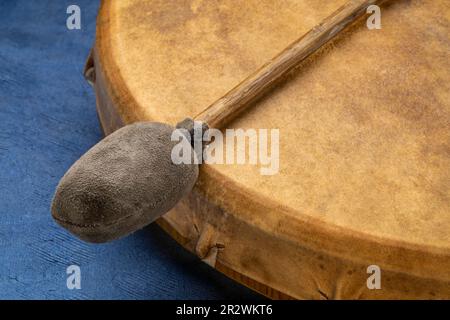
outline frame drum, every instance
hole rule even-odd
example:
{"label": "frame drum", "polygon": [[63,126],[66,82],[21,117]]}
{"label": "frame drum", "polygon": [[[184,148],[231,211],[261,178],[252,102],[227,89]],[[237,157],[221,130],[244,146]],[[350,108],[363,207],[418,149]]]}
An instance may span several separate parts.
{"label": "frame drum", "polygon": [[[157,222],[183,246],[209,264],[230,277],[272,298],[325,299],[411,299],[450,298],[450,40],[450,3],[445,1],[396,0],[381,7],[381,30],[369,30],[364,19],[358,21],[309,59],[281,85],[230,124],[228,128],[279,129],[279,172],[273,175],[261,175],[259,166],[247,164],[202,164],[198,182],[192,193]],[[213,1],[191,0],[123,0],[103,2],[98,16],[96,42],[86,66],[86,74],[95,87],[99,116],[105,135],[128,123],[145,120],[175,124],[188,116],[193,117],[320,21],[344,4],[348,0],[229,0]],[[377,272],[380,276],[380,287],[371,287],[370,282]]]}

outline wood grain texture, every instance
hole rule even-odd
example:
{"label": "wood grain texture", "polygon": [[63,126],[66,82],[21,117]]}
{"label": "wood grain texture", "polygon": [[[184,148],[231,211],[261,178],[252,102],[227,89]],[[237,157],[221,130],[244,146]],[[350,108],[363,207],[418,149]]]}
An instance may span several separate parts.
{"label": "wood grain texture", "polygon": [[[203,259],[207,258],[204,247],[217,252],[216,262],[244,276],[294,298],[450,298],[450,171],[450,123],[449,53],[450,6],[447,2],[398,0],[382,7],[382,30],[368,31],[363,22],[352,26],[302,64],[287,82],[229,124],[226,128],[280,128],[280,173],[274,177],[261,176],[256,165],[202,165],[198,183],[192,193],[161,220],[186,239],[184,245]],[[174,124],[187,116],[193,117],[244,79],[249,74],[346,2],[321,0],[283,1],[162,1],[127,0],[118,2],[104,2],[99,13],[94,54],[98,110],[107,134],[127,123],[142,120],[160,121]],[[368,290],[366,267],[372,264],[378,264],[383,270],[382,290]]]}
{"label": "wood grain texture", "polygon": [[278,55],[268,62],[221,98],[215,102],[195,117],[195,119],[207,123],[209,127],[222,128],[234,118],[260,98],[283,79],[286,75],[296,67],[305,59],[330,40],[334,38],[337,34],[363,14],[370,5],[378,4],[384,1],[378,0],[350,0],[330,16],[325,19],[300,38],[291,44]]}

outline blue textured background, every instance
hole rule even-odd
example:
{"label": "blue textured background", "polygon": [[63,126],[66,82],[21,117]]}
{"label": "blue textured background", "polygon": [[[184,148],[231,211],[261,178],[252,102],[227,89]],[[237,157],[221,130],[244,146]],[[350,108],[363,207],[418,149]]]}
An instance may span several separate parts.
{"label": "blue textured background", "polygon": [[[0,0],[0,7],[0,299],[170,299],[257,298],[256,294],[224,277],[181,248],[155,225],[124,239],[104,245],[90,245],[77,240],[53,222],[49,210],[52,195],[59,180],[71,164],[102,137],[95,109],[95,98],[91,89],[82,77],[82,68],[95,34],[95,19],[99,1],[87,0],[63,1]],[[68,30],[66,26],[66,9],[72,3],[81,7],[82,30]],[[66,267],[74,263],[81,267],[81,290],[68,290],[66,286]]]}

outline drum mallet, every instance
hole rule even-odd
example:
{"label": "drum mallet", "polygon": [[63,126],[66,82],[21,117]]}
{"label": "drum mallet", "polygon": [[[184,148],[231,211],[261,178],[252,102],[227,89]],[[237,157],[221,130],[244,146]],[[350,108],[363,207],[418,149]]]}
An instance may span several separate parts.
{"label": "drum mallet", "polygon": [[[75,162],[63,177],[59,183],[53,199],[51,209],[53,218],[62,226],[84,241],[100,243],[113,240],[127,235],[146,226],[175,206],[179,200],[193,188],[199,173],[199,165],[193,161],[189,164],[174,164],[171,158],[172,149],[178,143],[170,139],[175,128],[167,124],[152,122],[139,122],[125,126],[106,137]],[[288,47],[278,55],[198,115],[194,119],[204,124],[203,128],[221,128],[238,114],[262,97],[301,62],[334,37],[343,29],[365,13],[367,7],[381,2],[380,0],[351,0],[326,19]],[[190,141],[194,140],[194,120],[188,118],[178,124],[177,128],[186,128],[191,136]],[[191,152],[194,161],[196,152]]]}

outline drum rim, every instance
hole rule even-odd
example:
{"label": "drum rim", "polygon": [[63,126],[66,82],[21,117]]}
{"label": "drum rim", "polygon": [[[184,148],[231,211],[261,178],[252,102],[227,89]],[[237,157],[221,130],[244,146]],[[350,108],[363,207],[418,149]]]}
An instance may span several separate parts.
{"label": "drum rim", "polygon": [[[276,213],[278,221],[286,229],[278,230],[261,218],[259,224],[251,224],[264,232],[274,234],[281,239],[298,244],[320,252],[351,261],[364,262],[370,261],[392,271],[407,273],[424,278],[441,279],[445,281],[450,281],[450,247],[446,248],[427,244],[410,243],[406,241],[386,238],[356,230],[335,225],[310,216],[278,203],[267,197],[262,196],[238,184],[212,167],[204,164],[200,179],[207,184],[213,185],[215,181],[226,181],[227,201],[232,200],[237,188],[240,196],[239,202],[245,201],[248,205],[236,212],[229,209],[237,207],[210,197],[211,202],[223,208],[227,213],[244,222],[250,224],[246,219],[250,217],[249,208],[254,207],[262,208],[264,212]],[[129,123],[141,120],[140,116],[143,112],[127,86],[111,53],[107,48],[111,43],[109,32],[109,25],[114,22],[109,19],[109,12],[115,2],[102,0],[98,14],[94,52],[96,67],[101,69],[104,75],[107,95],[114,101],[113,105],[123,123]],[[212,190],[204,187],[201,191],[207,196],[211,196],[206,189]],[[310,238],[305,238],[304,234],[313,235],[314,239]],[[394,255],[397,259],[388,259]],[[110,80],[113,73],[114,81]],[[420,267],[416,266],[420,260]],[[359,252],[358,256],[353,252]]]}

